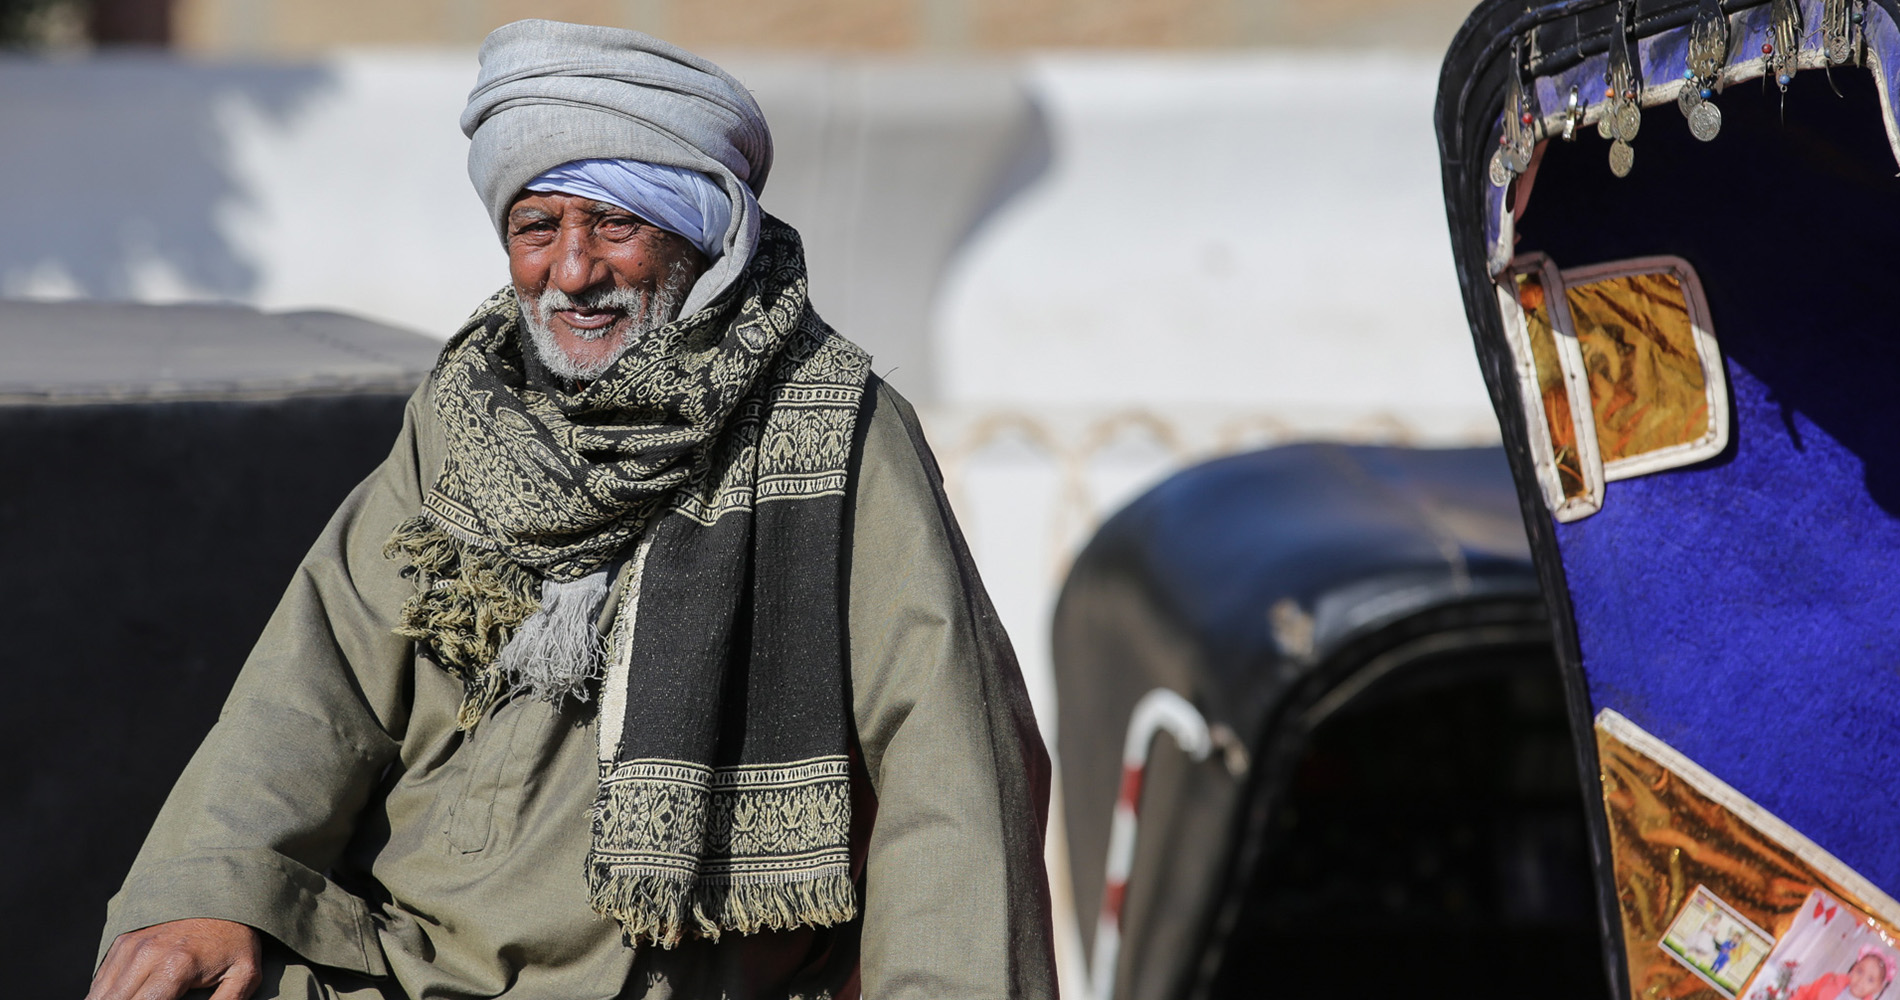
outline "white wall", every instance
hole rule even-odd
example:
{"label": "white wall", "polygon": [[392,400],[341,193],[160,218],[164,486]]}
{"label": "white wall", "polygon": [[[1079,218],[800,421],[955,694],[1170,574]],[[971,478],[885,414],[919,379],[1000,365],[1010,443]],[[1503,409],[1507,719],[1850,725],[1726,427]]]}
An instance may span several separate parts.
{"label": "white wall", "polygon": [[1431,119],[1438,66],[1429,58],[1374,55],[1044,56],[1027,67],[1028,85],[1050,125],[1051,167],[979,230],[958,258],[939,297],[932,346],[942,378],[935,417],[983,565],[1044,709],[1052,699],[1047,664],[1047,615],[1068,556],[1100,518],[1182,461],[1260,443],[1311,436],[1446,444],[1494,441],[1496,430],[1469,339],[1447,238]]}

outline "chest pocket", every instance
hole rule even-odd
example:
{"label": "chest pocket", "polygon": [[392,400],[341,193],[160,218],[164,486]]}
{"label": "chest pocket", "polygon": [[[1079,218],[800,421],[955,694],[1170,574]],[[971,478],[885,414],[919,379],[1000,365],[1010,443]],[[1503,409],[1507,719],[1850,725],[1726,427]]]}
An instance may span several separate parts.
{"label": "chest pocket", "polygon": [[504,704],[466,736],[448,766],[461,768],[463,773],[450,783],[453,799],[444,817],[442,835],[452,854],[468,855],[506,846],[518,816],[536,746],[553,713],[546,704],[522,698]]}

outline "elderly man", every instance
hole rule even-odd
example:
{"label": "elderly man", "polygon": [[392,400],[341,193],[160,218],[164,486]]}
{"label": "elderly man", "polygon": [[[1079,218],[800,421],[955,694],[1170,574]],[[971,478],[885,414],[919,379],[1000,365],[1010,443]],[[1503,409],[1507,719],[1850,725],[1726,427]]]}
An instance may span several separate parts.
{"label": "elderly man", "polygon": [[[92,1000],[169,1000],[208,987],[218,1000],[248,997],[1039,997],[1055,993],[1041,851],[1048,769],[1006,639],[972,569],[911,410],[811,308],[798,234],[757,206],[773,151],[759,108],[736,80],[700,58],[635,32],[526,20],[493,33],[465,117],[472,178],[506,246],[512,282],[475,310],[414,398],[392,455],[344,503],[301,567],[211,732],[175,788],[109,913]],[[377,204],[386,224],[401,224],[403,206]]]}

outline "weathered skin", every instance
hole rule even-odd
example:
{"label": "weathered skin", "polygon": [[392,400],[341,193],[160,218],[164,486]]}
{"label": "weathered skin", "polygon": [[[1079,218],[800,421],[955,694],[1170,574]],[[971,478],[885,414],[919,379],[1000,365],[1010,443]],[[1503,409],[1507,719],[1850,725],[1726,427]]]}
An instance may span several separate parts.
{"label": "weathered skin", "polygon": [[[651,224],[618,207],[569,194],[528,192],[514,201],[507,218],[507,244],[511,277],[523,304],[533,302],[550,285],[574,297],[605,288],[627,289],[652,294],[679,268],[685,267],[688,286],[708,267],[707,259],[684,238]],[[614,309],[572,309],[555,312],[549,322],[559,348],[578,366],[589,367],[621,353],[633,317]]]}
{"label": "weathered skin", "polygon": [[168,922],[119,936],[111,946],[87,996],[89,1000],[172,1000],[193,989],[214,988],[211,1000],[245,1000],[255,991],[261,980],[262,944],[258,932],[246,925],[223,920],[198,918]]}

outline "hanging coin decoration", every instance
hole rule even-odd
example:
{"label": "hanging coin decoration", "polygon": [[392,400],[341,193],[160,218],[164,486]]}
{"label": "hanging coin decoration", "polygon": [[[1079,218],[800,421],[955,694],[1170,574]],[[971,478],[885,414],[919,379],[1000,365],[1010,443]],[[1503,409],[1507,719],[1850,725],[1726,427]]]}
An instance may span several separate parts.
{"label": "hanging coin decoration", "polygon": [[1829,66],[1842,65],[1853,61],[1858,50],[1859,30],[1864,20],[1863,3],[1859,0],[1823,0],[1823,47]]}
{"label": "hanging coin decoration", "polygon": [[1691,133],[1696,139],[1705,142],[1713,140],[1719,133],[1722,123],[1722,117],[1719,108],[1711,102],[1704,101],[1692,109],[1688,117],[1688,122]]}
{"label": "hanging coin decoration", "polygon": [[1727,57],[1729,22],[1718,0],[1700,0],[1696,19],[1692,22],[1687,50],[1687,62],[1677,104],[1689,123],[1691,134],[1701,141],[1710,141],[1720,132],[1721,113],[1710,101],[1719,82],[1720,74]]}
{"label": "hanging coin decoration", "polygon": [[1533,97],[1524,84],[1523,42],[1520,38],[1513,45],[1510,55],[1511,60],[1500,140],[1500,149],[1493,155],[1490,175],[1493,185],[1501,187],[1508,183],[1511,177],[1522,174],[1527,170],[1534,155],[1539,119]]}
{"label": "hanging coin decoration", "polygon": [[1641,115],[1640,108],[1633,102],[1628,102],[1622,107],[1618,114],[1618,126],[1616,132],[1616,137],[1627,143],[1632,141],[1636,138],[1641,126]]}
{"label": "hanging coin decoration", "polygon": [[1599,126],[1600,135],[1614,140],[1610,153],[1612,172],[1620,178],[1627,175],[1633,162],[1633,151],[1629,143],[1635,139],[1641,127],[1641,81],[1634,66],[1629,34],[1631,0],[1620,0],[1617,7],[1617,23],[1609,43],[1606,79],[1606,100]]}
{"label": "hanging coin decoration", "polygon": [[1629,144],[1619,138],[1612,144],[1609,155],[1609,164],[1612,172],[1617,178],[1627,177],[1632,168],[1634,156],[1633,149]]}

